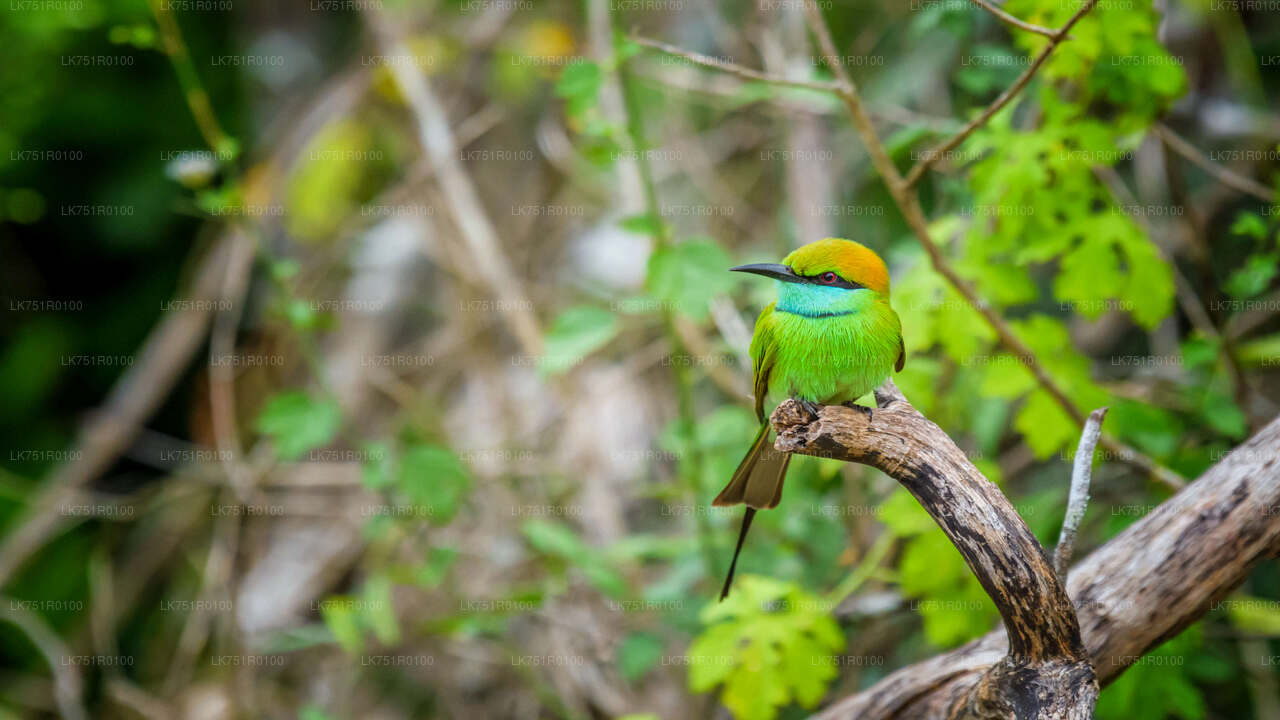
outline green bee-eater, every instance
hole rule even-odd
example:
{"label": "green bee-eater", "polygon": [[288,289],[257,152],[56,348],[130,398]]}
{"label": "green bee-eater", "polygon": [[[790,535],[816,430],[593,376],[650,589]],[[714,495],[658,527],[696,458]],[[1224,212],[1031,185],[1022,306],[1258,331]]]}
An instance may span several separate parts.
{"label": "green bee-eater", "polygon": [[749,353],[753,361],[753,384],[756,414],[762,424],[752,445],[722,492],[712,501],[714,506],[747,505],[734,555],[720,598],[727,597],[742,546],[756,510],[774,508],[779,502],[790,455],[774,449],[765,408],[793,396],[816,415],[816,404],[850,403],[877,388],[894,370],[901,371],[905,358],[900,321],[889,301],[889,277],[886,265],[876,253],[855,241],[829,238],[803,246],[789,254],[781,264],[751,264],[731,269],[770,277],[776,280],[777,300],[764,308],[757,319]]}

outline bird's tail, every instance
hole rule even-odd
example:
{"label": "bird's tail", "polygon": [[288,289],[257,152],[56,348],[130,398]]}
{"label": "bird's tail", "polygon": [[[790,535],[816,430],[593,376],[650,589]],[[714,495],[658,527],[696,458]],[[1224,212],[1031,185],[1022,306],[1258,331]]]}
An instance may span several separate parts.
{"label": "bird's tail", "polygon": [[747,506],[734,554],[720,597],[722,601],[728,594],[742,547],[756,510],[773,508],[779,503],[790,454],[777,451],[770,442],[771,428],[767,422],[762,424],[757,436],[727,485],[713,501],[713,506],[729,506],[744,502]]}

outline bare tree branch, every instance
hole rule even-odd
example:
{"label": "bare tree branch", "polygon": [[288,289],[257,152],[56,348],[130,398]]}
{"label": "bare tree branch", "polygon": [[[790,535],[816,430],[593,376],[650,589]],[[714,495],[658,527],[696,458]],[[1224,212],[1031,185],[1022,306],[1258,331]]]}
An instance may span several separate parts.
{"label": "bare tree branch", "polygon": [[[502,315],[526,354],[539,355],[542,347],[542,333],[522,283],[510,264],[470,177],[459,161],[456,142],[447,117],[425,74],[409,63],[392,63],[391,72],[413,114],[422,146],[431,162],[467,248],[475,260],[475,267],[486,283],[490,292],[512,310]],[[385,53],[391,57],[412,57],[411,53],[385,19],[371,12],[369,16]]]}
{"label": "bare tree branch", "polygon": [[83,683],[76,664],[70,661],[70,652],[62,640],[42,619],[39,615],[23,606],[16,600],[0,596],[0,621],[6,621],[17,627],[37,649],[49,665],[54,678],[54,699],[60,716],[68,720],[84,720],[89,717],[82,703]]}
{"label": "bare tree branch", "polygon": [[[820,10],[812,3],[805,4],[810,26],[819,43],[822,52],[832,63],[839,82],[839,95],[848,107],[855,127],[872,161],[912,232],[928,254],[932,267],[948,281],[992,327],[1001,343],[1020,359],[1039,384],[1078,425],[1084,426],[1085,416],[1063,389],[1049,375],[1032,351],[1016,335],[1002,316],[979,296],[976,290],[956,272],[929,233],[927,223],[917,197],[909,181],[903,179],[885,150],[866,111],[856,87],[845,68],[836,61],[838,54]],[[1184,483],[1176,474],[1135,449],[1105,434],[1100,442],[1120,459],[1174,490],[1181,488]],[[1091,0],[1060,30],[1063,34],[1097,2]],[[1052,42],[1038,62],[1042,61],[1056,44]],[[971,132],[976,125],[972,124],[960,134]]]}
{"label": "bare tree branch", "polygon": [[[957,273],[929,233],[926,220],[913,189],[914,180],[941,155],[953,148],[1011,99],[1030,78],[1075,23],[1096,4],[1096,0],[1089,1],[1064,25],[1019,80],[980,116],[966,125],[955,137],[933,149],[904,179],[888,155],[857,89],[846,69],[838,60],[839,55],[820,11],[814,2],[804,4],[810,27],[838,81],[831,84],[801,83],[687,51],[653,40],[632,36],[635,42],[688,59],[694,63],[750,79],[790,86],[833,92],[846,104],[856,130],[877,170],[912,232],[925,250],[935,271],[942,275],[991,326],[1002,345],[1010,350],[1032,374],[1041,388],[1082,428],[1086,417],[1062,387],[1053,380],[1028,346],[1019,339],[1001,315],[980,297],[976,290]],[[1174,491],[1184,486],[1184,479],[1135,448],[1104,434],[1100,443],[1117,458]]]}
{"label": "bare tree branch", "polygon": [[[1257,564],[1280,551],[1280,421],[1278,417],[1216,464],[1191,485],[1089,555],[1072,569],[1066,588],[1077,617],[1086,658],[1103,686],[1116,678],[1145,653],[1184,630],[1239,584]],[[772,416],[780,449],[871,464],[920,488],[957,487],[939,498],[958,507],[948,525],[938,519],[945,532],[968,533],[972,521],[986,521],[987,516],[965,508],[991,495],[969,492],[967,475],[949,481],[920,474],[920,468],[945,464],[949,472],[966,472],[939,443],[951,444],[944,434],[930,430],[928,421],[909,419],[910,406],[891,397],[874,415],[843,407],[825,407],[815,420],[787,401]],[[1029,642],[1016,631],[997,630],[965,646],[898,670],[867,690],[837,702],[818,715],[821,720],[952,719],[956,704],[990,683],[989,675]],[[991,549],[981,548],[975,573],[987,573],[995,562],[1009,560],[1013,538]],[[1060,622],[1061,606],[1049,605],[1046,627]],[[983,583],[1004,616],[1011,601],[999,598]],[[1028,568],[1013,565],[1003,572],[1021,576]],[[938,502],[921,492],[922,505]],[[1012,627],[1025,627],[1020,619]]]}
{"label": "bare tree branch", "polygon": [[1041,35],[1053,39],[1056,34],[1054,30],[1038,25],[1021,20],[1009,14],[986,0],[972,0],[973,3],[986,10],[1000,20],[1008,24],[1023,30]]}
{"label": "bare tree branch", "polygon": [[630,40],[640,45],[674,56],[681,57],[693,64],[722,71],[749,81],[765,82],[771,85],[813,90],[830,93],[838,92],[838,88],[834,83],[797,80],[764,72],[734,63],[725,61],[699,53],[682,49],[663,42],[632,34],[628,36]]}
{"label": "bare tree branch", "polygon": [[959,145],[978,128],[986,124],[991,118],[1014,98],[1032,79],[1056,48],[1068,35],[1069,30],[1097,4],[1097,0],[1086,0],[1079,10],[1059,29],[1050,38],[1046,45],[1022,74],[994,101],[955,135],[928,151],[907,174],[905,181],[907,187],[913,187],[928,169],[940,158]]}
{"label": "bare tree branch", "polygon": [[62,510],[88,482],[107,469],[126,448],[142,424],[162,402],[206,336],[227,263],[234,259],[235,233],[228,233],[202,261],[187,299],[175,301],[150,334],[138,354],[137,362],[130,366],[116,383],[101,409],[96,412],[80,432],[69,460],[55,471],[22,520],[0,546],[0,587],[4,584],[47,539],[73,520]]}
{"label": "bare tree branch", "polygon": [[776,448],[874,466],[894,478],[920,502],[960,553],[998,609],[1010,640],[1008,655],[994,665],[965,694],[953,697],[951,718],[1005,717],[1086,720],[1091,717],[1098,690],[1093,671],[1086,660],[1075,611],[1042,547],[998,487],[983,476],[943,430],[916,411],[889,380],[875,392],[879,409],[824,407],[814,419],[794,400],[785,401],[770,418],[778,434]]}
{"label": "bare tree branch", "polygon": [[1057,547],[1054,556],[1054,567],[1060,579],[1065,582],[1069,565],[1073,554],[1078,530],[1085,513],[1088,502],[1093,457],[1101,432],[1101,425],[1109,408],[1103,407],[1093,411],[1089,416],[1083,429],[1074,459],[1067,508]]}
{"label": "bare tree branch", "polygon": [[1276,202],[1277,196],[1274,190],[1254,180],[1242,176],[1216,163],[1163,123],[1156,123],[1153,127],[1154,131],[1167,146],[1225,185],[1260,199],[1265,202]]}

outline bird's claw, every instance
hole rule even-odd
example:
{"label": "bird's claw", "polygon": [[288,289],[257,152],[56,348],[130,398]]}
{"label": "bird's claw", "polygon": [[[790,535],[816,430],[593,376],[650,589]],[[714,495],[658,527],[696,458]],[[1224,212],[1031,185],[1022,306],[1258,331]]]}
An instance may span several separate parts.
{"label": "bird's claw", "polygon": [[858,404],[856,401],[851,400],[841,404],[844,406],[857,411],[864,412],[868,415],[868,421],[873,420],[873,413],[874,409],[870,407]]}
{"label": "bird's claw", "polygon": [[817,403],[803,398],[797,398],[797,401],[812,418],[817,419],[819,415],[820,407]]}

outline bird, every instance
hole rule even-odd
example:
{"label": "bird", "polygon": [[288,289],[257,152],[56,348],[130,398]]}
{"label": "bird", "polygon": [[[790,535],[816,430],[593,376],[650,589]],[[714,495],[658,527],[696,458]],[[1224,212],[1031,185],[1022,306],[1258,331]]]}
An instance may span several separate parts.
{"label": "bird", "polygon": [[711,504],[715,506],[746,505],[734,555],[720,595],[721,602],[728,596],[739,556],[756,510],[776,508],[780,500],[790,455],[774,448],[765,407],[774,407],[786,397],[795,398],[811,416],[817,416],[819,404],[851,404],[904,368],[905,352],[899,317],[890,304],[890,279],[886,264],[874,251],[855,241],[828,237],[793,250],[780,264],[764,263],[736,266],[730,270],[773,278],[778,299],[764,307],[756,321],[749,351],[753,366],[754,410],[761,424],[753,442],[728,483]]}

